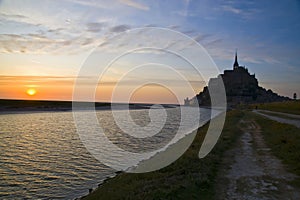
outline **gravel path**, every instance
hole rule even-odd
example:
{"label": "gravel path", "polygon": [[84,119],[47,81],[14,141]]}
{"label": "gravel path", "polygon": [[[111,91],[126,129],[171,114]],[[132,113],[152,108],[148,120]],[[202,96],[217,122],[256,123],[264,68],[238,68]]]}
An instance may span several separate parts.
{"label": "gravel path", "polygon": [[266,110],[258,110],[256,111],[260,111],[271,114],[278,114],[286,116],[290,118],[299,119],[300,121],[300,115],[285,113],[272,111]]}
{"label": "gravel path", "polygon": [[[289,114],[278,112],[269,111],[261,110],[253,110],[253,112],[268,118],[275,121],[282,123],[290,124],[296,126],[298,128],[300,128],[300,122],[300,116],[296,115]],[[288,117],[292,117],[293,116],[294,119],[289,119],[276,116],[272,116],[272,113],[276,113],[282,115],[284,115]],[[265,112],[270,113],[270,115],[268,114],[264,114],[267,113]],[[264,112],[266,113],[262,113],[262,111]],[[297,119],[295,118],[299,118],[299,119]]]}
{"label": "gravel path", "polygon": [[243,199],[252,200],[287,199],[300,199],[300,189],[292,187],[288,182],[296,178],[296,176],[286,171],[280,161],[276,157],[272,155],[269,148],[265,144],[259,127],[257,123],[253,121],[241,121],[240,126],[242,127],[243,133],[236,147],[225,153],[222,166],[227,166],[227,168],[224,167],[219,175],[218,191],[217,195],[218,199]]}

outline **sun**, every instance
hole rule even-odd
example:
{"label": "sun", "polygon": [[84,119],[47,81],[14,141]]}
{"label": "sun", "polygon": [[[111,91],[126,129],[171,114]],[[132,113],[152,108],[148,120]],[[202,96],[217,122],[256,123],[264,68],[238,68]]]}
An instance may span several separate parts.
{"label": "sun", "polygon": [[31,88],[26,91],[27,95],[32,96],[34,96],[35,95],[37,91],[35,89]]}

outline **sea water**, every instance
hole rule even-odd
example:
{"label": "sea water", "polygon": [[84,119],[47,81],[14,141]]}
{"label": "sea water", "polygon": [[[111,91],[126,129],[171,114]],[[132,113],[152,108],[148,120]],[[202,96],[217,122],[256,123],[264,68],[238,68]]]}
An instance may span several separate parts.
{"label": "sea water", "polygon": [[[87,194],[89,189],[95,187],[104,180],[114,175],[114,170],[98,161],[90,154],[81,141],[76,129],[75,123],[72,112],[40,112],[38,113],[26,113],[0,114],[0,199],[73,199]],[[180,121],[180,108],[167,108],[168,117],[161,133],[149,138],[136,138],[122,133],[122,131],[116,123],[110,110],[101,110],[96,112],[98,120],[109,139],[121,148],[133,152],[139,152],[152,151],[165,145],[175,136],[174,134],[178,128]],[[144,126],[150,123],[149,113],[149,109],[129,110],[131,117],[137,125]],[[210,118],[210,109],[200,109],[201,116],[200,121],[205,122]],[[111,161],[118,158],[110,157]],[[126,112],[124,109],[117,112]],[[85,129],[89,132],[89,126]]]}

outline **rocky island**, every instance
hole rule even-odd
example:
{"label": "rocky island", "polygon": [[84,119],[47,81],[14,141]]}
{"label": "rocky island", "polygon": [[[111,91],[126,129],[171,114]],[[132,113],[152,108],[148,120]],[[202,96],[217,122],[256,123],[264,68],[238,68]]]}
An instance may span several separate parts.
{"label": "rocky island", "polygon": [[211,78],[208,83],[208,86],[204,87],[203,91],[201,92],[191,99],[187,98],[184,101],[185,105],[191,106],[196,105],[206,106],[210,106],[211,102],[210,100],[209,89],[220,83],[220,78],[223,81],[226,93],[226,97],[228,106],[234,106],[238,104],[259,103],[275,102],[279,102],[283,101],[290,100],[290,98],[281,96],[275,93],[269,89],[267,90],[259,85],[257,80],[254,74],[250,74],[248,70],[245,66],[240,66],[238,62],[237,53],[236,51],[235,58],[232,70],[224,70],[224,73],[219,75],[215,78]]}

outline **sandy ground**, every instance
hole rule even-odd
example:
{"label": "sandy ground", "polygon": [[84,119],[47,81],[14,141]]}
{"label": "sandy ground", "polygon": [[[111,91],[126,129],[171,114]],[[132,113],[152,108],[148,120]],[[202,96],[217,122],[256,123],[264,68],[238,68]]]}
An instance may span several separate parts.
{"label": "sandy ground", "polygon": [[300,199],[300,193],[299,188],[294,188],[288,183],[297,176],[287,172],[281,162],[276,157],[272,155],[269,148],[265,144],[258,124],[253,121],[240,121],[240,126],[243,131],[243,133],[238,142],[237,146],[231,150],[225,153],[222,166],[227,166],[227,168],[224,167],[219,175],[219,180],[217,194],[218,199],[244,199],[253,200],[260,199],[264,200],[275,199]]}

